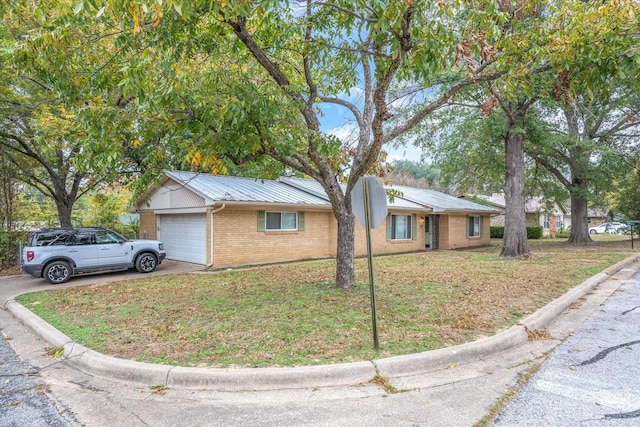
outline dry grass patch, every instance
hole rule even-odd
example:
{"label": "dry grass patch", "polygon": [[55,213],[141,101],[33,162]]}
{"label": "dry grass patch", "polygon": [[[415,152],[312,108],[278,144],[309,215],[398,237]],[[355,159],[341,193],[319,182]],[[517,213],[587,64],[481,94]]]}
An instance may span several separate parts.
{"label": "dry grass patch", "polygon": [[334,261],[320,261],[268,266],[254,269],[148,278],[123,282],[29,294],[19,297],[19,301],[79,343],[104,353],[127,359],[188,366],[234,367],[239,366],[287,366],[355,361],[423,351],[466,342],[504,330],[585,279],[628,256],[630,252],[626,242],[615,241],[576,249],[549,240],[531,244],[536,258],[529,260],[497,261],[498,246],[470,251],[439,251],[374,258],[380,350],[373,351],[366,259],[356,261],[357,287],[349,292],[340,291],[333,285]]}

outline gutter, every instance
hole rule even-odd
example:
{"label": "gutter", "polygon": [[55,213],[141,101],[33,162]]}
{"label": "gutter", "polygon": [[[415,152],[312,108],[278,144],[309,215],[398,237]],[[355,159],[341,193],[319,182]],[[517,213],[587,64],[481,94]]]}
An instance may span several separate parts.
{"label": "gutter", "polygon": [[210,255],[209,264],[206,265],[207,269],[213,266],[214,242],[214,214],[215,214],[221,211],[226,207],[226,203],[222,203],[222,206],[216,209],[213,209],[210,213]]}

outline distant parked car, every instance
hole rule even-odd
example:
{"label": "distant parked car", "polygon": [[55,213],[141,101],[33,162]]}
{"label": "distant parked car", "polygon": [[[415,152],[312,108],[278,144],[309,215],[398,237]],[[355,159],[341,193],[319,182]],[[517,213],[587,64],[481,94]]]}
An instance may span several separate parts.
{"label": "distant parked car", "polygon": [[601,234],[605,233],[614,234],[624,234],[626,231],[626,225],[619,222],[608,222],[599,225],[595,227],[589,227],[589,234]]}
{"label": "distant parked car", "polygon": [[48,228],[31,233],[29,241],[22,251],[20,263],[21,270],[36,277],[43,277],[48,283],[57,284],[66,282],[73,276],[85,273],[119,270],[133,268],[142,273],[151,273],[163,261],[166,256],[163,243],[155,240],[129,240],[114,231],[102,228]]}

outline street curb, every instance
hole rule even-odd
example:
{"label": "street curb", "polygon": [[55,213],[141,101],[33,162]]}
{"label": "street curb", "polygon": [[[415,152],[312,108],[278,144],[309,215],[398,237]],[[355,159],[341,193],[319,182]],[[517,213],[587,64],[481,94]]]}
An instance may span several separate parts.
{"label": "street curb", "polygon": [[13,299],[6,302],[6,309],[53,347],[64,348],[63,360],[80,370],[89,374],[115,379],[150,385],[159,385],[227,391],[251,391],[295,389],[363,384],[372,380],[377,374],[388,379],[410,376],[475,361],[520,345],[528,341],[528,332],[545,328],[575,302],[590,292],[597,286],[619,271],[640,259],[640,254],[635,254],[595,275],[508,329],[493,336],[476,341],[455,346],[413,354],[360,362],[284,368],[196,368],[164,365],[125,360],[101,354],[76,343]]}
{"label": "street curb", "polygon": [[434,370],[446,368],[453,364],[460,365],[478,360],[523,344],[529,339],[528,331],[532,331],[544,329],[574,303],[589,293],[597,286],[608,279],[614,274],[640,259],[640,254],[635,254],[611,266],[581,283],[560,297],[554,300],[508,329],[490,337],[456,346],[407,355],[398,356],[374,361],[380,375],[386,378],[397,378],[415,375]]}

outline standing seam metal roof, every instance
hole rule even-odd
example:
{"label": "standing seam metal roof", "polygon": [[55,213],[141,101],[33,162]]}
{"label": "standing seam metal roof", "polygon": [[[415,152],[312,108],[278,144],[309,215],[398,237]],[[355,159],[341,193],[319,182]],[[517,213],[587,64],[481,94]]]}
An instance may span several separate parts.
{"label": "standing seam metal roof", "polygon": [[257,180],[249,178],[234,177],[181,171],[166,172],[167,176],[180,183],[204,197],[221,202],[228,201],[293,204],[330,206],[327,200],[293,188],[273,180]]}
{"label": "standing seam metal roof", "polygon": [[[264,180],[180,171],[165,172],[167,176],[202,196],[217,202],[233,201],[238,202],[273,203],[324,206],[330,206],[327,195],[320,183],[314,180],[284,177],[277,180]],[[471,211],[478,212],[499,213],[499,210],[442,193],[436,191],[403,186],[391,186],[390,188],[400,191],[403,195],[394,197],[394,202],[388,202],[389,207],[421,210],[432,209],[437,212],[456,211]]]}
{"label": "standing seam metal roof", "polygon": [[402,193],[401,197],[419,204],[433,208],[434,212],[459,211],[468,211],[494,213],[501,213],[498,209],[483,205],[433,190],[424,189],[402,186],[391,186],[390,188],[394,189]]}

